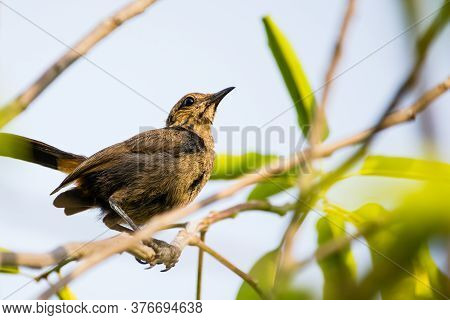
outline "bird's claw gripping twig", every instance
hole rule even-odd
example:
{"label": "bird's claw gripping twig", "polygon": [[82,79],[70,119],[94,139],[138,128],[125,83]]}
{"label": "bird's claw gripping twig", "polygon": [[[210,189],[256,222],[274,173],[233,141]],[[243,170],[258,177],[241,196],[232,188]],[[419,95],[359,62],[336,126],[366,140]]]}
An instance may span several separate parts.
{"label": "bird's claw gripping twig", "polygon": [[179,258],[181,254],[181,250],[177,247],[160,240],[152,239],[143,243],[151,248],[156,252],[154,259],[151,261],[144,261],[137,258],[136,259],[139,263],[144,264],[148,264],[148,267],[145,269],[152,269],[155,265],[164,264],[166,268],[160,272],[166,272],[170,270],[177,263]]}

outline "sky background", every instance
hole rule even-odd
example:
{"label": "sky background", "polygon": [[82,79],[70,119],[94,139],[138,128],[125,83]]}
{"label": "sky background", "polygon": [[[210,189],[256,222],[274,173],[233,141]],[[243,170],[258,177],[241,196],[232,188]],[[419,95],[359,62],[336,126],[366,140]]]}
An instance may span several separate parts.
{"label": "sky background", "polygon": [[[4,131],[31,137],[71,152],[88,155],[137,133],[144,127],[162,127],[168,112],[175,102],[187,92],[214,92],[230,86],[237,87],[220,105],[215,122],[220,133],[217,138],[216,151],[239,153],[254,151],[284,155],[289,153],[289,138],[280,143],[277,135],[262,139],[242,133],[245,128],[261,128],[262,137],[268,128],[280,128],[286,132],[296,125],[296,115],[276,65],[268,48],[261,18],[269,13],[293,44],[314,89],[321,87],[347,1],[243,0],[164,0],[157,3],[141,15],[127,22],[88,53],[89,62],[81,58],[60,76],[24,113],[5,127]],[[358,0],[338,72],[342,72],[366,57],[370,56],[334,81],[328,107],[331,142],[370,126],[386,105],[412,63],[411,36],[429,23],[428,19],[372,55],[370,54],[403,32],[408,25],[401,11],[400,1],[380,1]],[[6,103],[24,89],[67,49],[61,42],[72,45],[98,23],[128,1],[112,1],[0,0],[0,102]],[[39,166],[0,157],[0,246],[13,250],[43,252],[66,242],[91,240],[106,230],[93,210],[69,218],[53,205],[49,193],[63,180],[63,174]],[[167,273],[159,273],[160,266],[148,271],[127,254],[115,256],[72,283],[71,287],[80,299],[189,299],[195,297],[196,249],[187,247],[176,267]],[[289,219],[261,212],[251,212],[213,226],[207,236],[207,242],[246,272],[260,256],[275,247]],[[376,140],[371,153],[404,156],[423,156],[420,116],[418,121],[384,131]],[[233,299],[242,280],[207,255],[205,262],[203,294],[206,299]],[[421,87],[427,88],[447,78],[450,65],[448,57],[450,33],[448,26],[431,48]],[[450,160],[449,94],[434,102],[425,115],[432,120],[438,143],[438,157],[445,162]],[[376,188],[357,188],[377,184],[373,180],[353,179],[338,185],[329,197],[349,208],[357,207],[367,200],[380,198]],[[14,299],[33,298],[46,287],[45,283],[35,284],[25,277],[0,275],[0,296]],[[296,254],[299,258],[308,256],[316,246],[315,224],[318,215],[311,213],[298,235]],[[318,294],[322,283],[320,269],[313,264],[299,276],[298,283]],[[369,254],[362,244],[354,246],[360,276],[370,266]],[[211,210],[223,209],[246,199],[247,191],[199,212],[197,216],[205,215]],[[347,149],[322,162],[325,168],[332,168],[349,153]],[[201,198],[226,186],[226,182],[210,182],[200,194]],[[438,7],[442,1],[426,1],[420,16],[425,17]],[[415,188],[413,184],[398,180],[389,184],[393,191],[400,187]],[[280,203],[291,200],[291,194],[282,194],[273,201]],[[240,128],[231,136],[224,136],[224,128]],[[175,233],[166,231],[160,238],[170,240]],[[114,232],[109,231],[101,237],[112,236]],[[3,2],[21,14],[13,13]],[[442,265],[442,257],[436,256],[438,263]],[[34,22],[42,31],[24,18]]]}

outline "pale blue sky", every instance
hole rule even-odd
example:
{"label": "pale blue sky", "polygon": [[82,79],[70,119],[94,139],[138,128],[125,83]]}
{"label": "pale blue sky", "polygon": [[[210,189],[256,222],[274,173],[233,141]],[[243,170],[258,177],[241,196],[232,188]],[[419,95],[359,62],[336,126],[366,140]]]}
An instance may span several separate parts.
{"label": "pale blue sky", "polygon": [[[142,15],[125,24],[88,53],[88,59],[167,111],[181,96],[190,91],[213,92],[229,86],[238,87],[222,102],[215,121],[216,126],[261,126],[292,105],[266,42],[261,17],[270,13],[292,42],[310,79],[313,89],[321,86],[346,1],[250,0],[191,0],[163,0]],[[161,127],[164,123],[166,114],[86,60],[80,59],[51,85],[23,114],[7,126],[4,130],[37,139],[75,153],[89,155],[100,149],[137,133],[144,126]],[[63,242],[89,240],[105,230],[92,211],[69,218],[53,206],[49,193],[64,178],[60,172],[0,157],[1,176],[0,185],[0,246],[15,250],[46,251]],[[406,74],[411,61],[409,37],[407,33],[344,74],[334,82],[329,104],[330,141],[352,134],[372,124]],[[195,293],[196,250],[188,247],[183,254],[180,262],[171,272],[146,271],[128,255],[114,257],[73,283],[72,288],[80,298],[144,299],[193,298]],[[33,81],[45,68],[67,50],[65,46],[0,4],[0,102],[6,102]],[[73,44],[99,21],[127,2],[102,0],[55,1],[1,0],[66,44]],[[254,212],[212,227],[208,235],[208,243],[244,270],[248,270],[257,258],[275,246],[287,220],[266,213]],[[345,70],[405,30],[406,26],[400,11],[399,2],[357,0],[357,8],[339,71]],[[416,122],[383,132],[374,145],[374,153],[394,155],[421,155],[419,136],[420,123]],[[204,298],[229,299],[235,296],[242,280],[207,256],[205,265]],[[447,78],[450,65],[448,57],[449,27],[433,46],[427,65],[424,88]],[[430,111],[438,133],[440,156],[445,162],[450,160],[449,95],[435,102]],[[299,257],[306,256],[315,248],[314,226],[317,216],[312,213],[299,235],[297,252]],[[0,275],[0,296],[4,297],[27,282],[26,278]],[[320,292],[321,276],[317,266],[312,266],[299,278],[299,282]],[[269,123],[286,129],[296,124],[295,113],[293,109]],[[30,283],[10,298],[32,298],[46,286]],[[231,147],[236,154],[242,152],[243,139],[237,132],[233,137]],[[246,199],[243,194],[208,209],[221,209]],[[285,145],[274,143],[260,151],[286,154]],[[362,262],[362,273],[368,264],[368,254],[362,247],[355,252]],[[201,193],[201,197],[223,187],[224,183],[212,182]],[[435,10],[441,1],[428,1],[422,17]],[[219,136],[216,151],[225,151],[230,142]],[[332,166],[347,153],[343,151],[324,163],[325,167]],[[250,136],[246,142],[247,151],[260,148]],[[290,200],[290,195],[281,195],[277,201]],[[173,234],[169,233],[162,238],[169,239]]]}

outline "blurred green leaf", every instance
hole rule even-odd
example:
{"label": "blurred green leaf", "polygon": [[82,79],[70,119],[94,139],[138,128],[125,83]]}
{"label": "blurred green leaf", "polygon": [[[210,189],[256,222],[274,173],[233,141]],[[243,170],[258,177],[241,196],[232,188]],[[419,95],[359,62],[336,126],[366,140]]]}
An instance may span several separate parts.
{"label": "blurred green leaf", "polygon": [[73,292],[68,286],[64,286],[62,289],[57,292],[57,295],[60,300],[77,300],[77,298],[75,294]]}
{"label": "blurred green leaf", "polygon": [[215,180],[223,180],[234,179],[247,173],[249,173],[260,168],[265,165],[277,159],[278,157],[274,155],[263,155],[259,153],[254,152],[250,152],[242,155],[234,155],[220,154],[216,155],[215,160],[214,169],[210,179]]}
{"label": "blurred green leaf", "polygon": [[[16,266],[0,266],[0,273],[18,274],[19,272],[19,268]],[[4,248],[0,247],[0,252],[10,252],[10,251]]]}
{"label": "blurred green leaf", "polygon": [[368,156],[365,160],[361,168],[357,173],[361,175],[382,176],[387,177],[413,179],[441,181],[443,182],[450,183],[450,164],[440,162],[417,159],[381,156]]}
{"label": "blurred green leaf", "polygon": [[[266,254],[257,261],[251,269],[249,273],[258,284],[263,291],[268,293],[272,292],[274,285],[276,273],[276,269],[279,252],[278,250],[273,250]],[[302,299],[309,299],[312,297],[306,291],[293,287],[291,277],[281,284],[276,291],[276,295],[272,298],[278,299],[291,300]],[[260,298],[258,294],[245,282],[243,282],[236,297],[237,300],[259,300]]]}
{"label": "blurred green leaf", "polygon": [[[251,269],[249,273],[258,284],[263,291],[268,292],[272,289],[275,281],[276,263],[279,251],[275,250],[269,252],[259,259],[254,265]],[[253,288],[244,281],[238,292],[236,299],[241,300],[258,300],[260,299],[259,295],[255,292]]]}
{"label": "blurred green leaf", "polygon": [[447,184],[435,182],[429,183],[419,192],[411,194],[402,201],[397,208],[390,211],[375,203],[367,204],[354,211],[347,211],[335,205],[325,204],[326,213],[351,221],[364,235],[371,253],[373,267],[354,292],[352,298],[366,299],[371,298],[380,290],[382,299],[442,299],[450,296],[450,283],[448,277],[438,269],[428,251],[427,245],[429,238],[442,235],[446,237],[450,234],[450,217],[448,213],[450,192]]}
{"label": "blurred green leaf", "polygon": [[[295,52],[289,41],[269,15],[262,18],[266,33],[269,46],[276,61],[292,100],[296,108],[298,118],[298,122],[304,136],[307,137],[316,108],[316,101],[307,77]],[[328,127],[324,126],[326,130],[323,135],[323,140],[328,136]]]}
{"label": "blurred green leaf", "polygon": [[[319,261],[319,265],[322,271],[324,277],[323,298],[326,299],[345,299],[348,293],[356,289],[356,264],[349,245],[335,253]],[[345,228],[345,223],[343,218],[335,215],[327,215],[318,220],[316,227],[318,234],[318,242],[319,246],[324,244],[334,239],[342,237],[346,235]]]}
{"label": "blurred green leaf", "polygon": [[274,176],[262,181],[255,186],[250,193],[247,200],[264,200],[271,196],[275,195],[285,190],[289,189],[293,187],[297,184],[298,178],[298,170],[294,169],[280,175]]}
{"label": "blurred green leaf", "polygon": [[437,267],[430,253],[427,245],[423,245],[418,253],[417,258],[414,262],[414,274],[419,281],[415,281],[415,296],[420,299],[444,299],[442,295],[436,293],[432,288],[443,293],[448,291],[448,285],[450,285],[448,277]]}

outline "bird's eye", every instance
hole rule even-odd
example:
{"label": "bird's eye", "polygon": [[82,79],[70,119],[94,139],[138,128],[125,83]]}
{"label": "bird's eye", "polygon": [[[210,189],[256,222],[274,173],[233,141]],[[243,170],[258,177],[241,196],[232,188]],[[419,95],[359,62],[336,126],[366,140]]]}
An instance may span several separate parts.
{"label": "bird's eye", "polygon": [[182,103],[182,107],[187,107],[193,105],[195,101],[193,97],[187,96],[189,97],[186,97]]}

